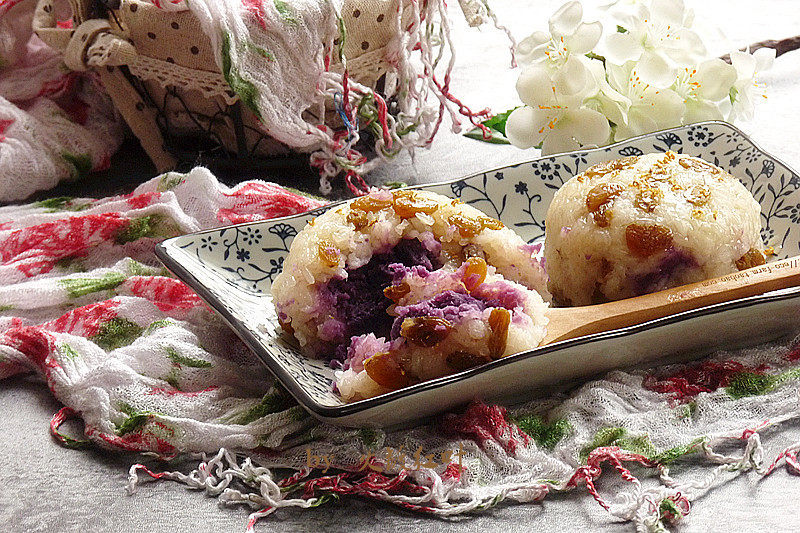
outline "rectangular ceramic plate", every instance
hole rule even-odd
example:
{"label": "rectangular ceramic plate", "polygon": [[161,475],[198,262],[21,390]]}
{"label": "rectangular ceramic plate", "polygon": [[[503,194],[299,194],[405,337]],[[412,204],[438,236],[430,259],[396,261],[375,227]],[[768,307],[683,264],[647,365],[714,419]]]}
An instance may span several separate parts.
{"label": "rectangular ceramic plate", "polygon": [[[514,355],[469,370],[347,405],[332,390],[333,371],[320,361],[306,359],[280,332],[270,294],[270,283],[280,271],[293,237],[314,217],[329,207],[290,217],[211,230],[170,239],[159,245],[156,252],[166,266],[193,288],[233,328],[299,402],[315,417],[330,423],[355,427],[384,427],[407,423],[454,407],[478,397],[495,401],[512,401],[533,396],[536,391],[553,384],[679,354],[699,356],[718,348],[767,340],[800,327],[800,287],[711,306],[622,329],[561,342]],[[462,179],[420,187],[463,200],[497,218],[531,243],[543,239],[545,214],[554,192],[569,178],[596,163],[625,156],[670,150],[703,158],[718,165],[739,178],[761,204],[764,242],[776,248],[780,259],[800,254],[800,176],[778,160],[760,149],[739,130],[725,122],[707,122],[645,135],[603,148],[554,155],[473,175]]]}

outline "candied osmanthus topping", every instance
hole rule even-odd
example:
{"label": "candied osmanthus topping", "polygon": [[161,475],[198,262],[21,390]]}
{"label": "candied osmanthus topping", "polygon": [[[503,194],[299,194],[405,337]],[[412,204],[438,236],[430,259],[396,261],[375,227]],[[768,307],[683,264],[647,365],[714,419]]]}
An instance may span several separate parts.
{"label": "candied osmanthus topping", "polygon": [[630,156],[624,158],[608,161],[591,166],[582,174],[590,179],[592,178],[602,176],[612,172],[621,170],[633,164],[637,160],[637,156]]}
{"label": "candied osmanthus topping", "polygon": [[692,188],[685,192],[685,196],[688,202],[699,207],[707,204],[711,195],[711,191],[709,186],[705,184],[699,184],[692,187]]}
{"label": "candied osmanthus topping", "polygon": [[661,201],[664,195],[660,188],[643,186],[637,193],[635,200],[636,207],[647,213],[652,213]]}
{"label": "candied osmanthus topping", "polygon": [[681,158],[678,163],[684,168],[694,170],[700,172],[709,172],[713,174],[717,174],[724,171],[718,167],[701,159],[695,158]]}

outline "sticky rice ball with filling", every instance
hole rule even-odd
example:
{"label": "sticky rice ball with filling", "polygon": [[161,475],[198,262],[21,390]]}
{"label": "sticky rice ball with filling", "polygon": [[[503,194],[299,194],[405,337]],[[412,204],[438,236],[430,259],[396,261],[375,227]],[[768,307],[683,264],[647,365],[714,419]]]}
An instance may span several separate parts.
{"label": "sticky rice ball with filling", "polygon": [[549,288],[557,305],[585,305],[626,298],[723,275],[764,263],[763,244],[760,235],[760,206],[740,181],[723,170],[701,159],[671,152],[624,158],[596,165],[567,181],[556,193],[546,215],[545,258],[549,279]]}
{"label": "sticky rice ball with filling", "polygon": [[538,293],[502,277],[480,257],[472,257],[454,271],[447,267],[432,272],[421,266],[409,267],[393,265],[394,282],[384,292],[394,303],[387,312],[394,318],[389,337],[376,337],[372,334],[352,338],[343,369],[335,374],[337,390],[345,401],[360,400],[413,384],[461,371],[538,346],[547,331],[546,304]]}
{"label": "sticky rice ball with filling", "polygon": [[544,269],[528,244],[498,221],[463,203],[428,191],[402,190],[398,191],[378,191],[329,210],[309,223],[294,239],[281,271],[271,287],[281,326],[293,335],[308,356],[344,361],[351,338],[372,333],[377,337],[388,338],[394,320],[386,311],[392,302],[383,292],[393,281],[390,265],[420,266],[432,272],[448,265],[454,270],[470,257],[479,257],[494,267],[499,275],[540,293],[549,301]]}

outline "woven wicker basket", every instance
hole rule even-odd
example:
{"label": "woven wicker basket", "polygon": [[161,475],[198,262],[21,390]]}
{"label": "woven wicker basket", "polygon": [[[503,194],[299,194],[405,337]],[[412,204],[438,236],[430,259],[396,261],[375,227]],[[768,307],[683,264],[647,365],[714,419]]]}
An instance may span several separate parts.
{"label": "woven wicker basket", "polygon": [[[194,16],[188,11],[166,11],[140,0],[39,0],[34,18],[34,29],[41,39],[53,48],[63,51],[66,65],[73,70],[96,72],[120,113],[160,172],[172,169],[182,160],[196,161],[200,151],[208,157],[247,160],[290,154],[290,148],[264,134],[255,116],[239,102],[217,66],[210,43]],[[351,78],[373,89],[389,67],[384,60],[384,49],[394,33],[388,22],[398,0],[347,0],[342,13],[349,37],[344,50]],[[114,9],[107,8],[104,4],[114,4]]]}

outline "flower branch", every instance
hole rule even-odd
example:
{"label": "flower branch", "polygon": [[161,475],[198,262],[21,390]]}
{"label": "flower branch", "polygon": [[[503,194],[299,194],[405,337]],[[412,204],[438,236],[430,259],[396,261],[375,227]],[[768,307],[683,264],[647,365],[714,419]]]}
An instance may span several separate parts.
{"label": "flower branch", "polygon": [[769,68],[777,54],[800,48],[800,37],[759,43],[745,51],[735,50],[723,58],[709,58],[703,39],[692,28],[694,16],[681,0],[646,0],[629,7],[626,11],[616,15],[609,26],[615,30],[604,35],[601,22],[583,22],[583,5],[577,1],[566,2],[549,20],[548,32],[537,31],[519,43],[517,57],[522,70],[515,86],[523,105],[483,122],[492,136],[470,132],[469,137],[501,143],[509,142],[521,148],[539,147],[544,155],[573,150],[586,146],[599,146],[657,130],[705,120],[746,120],[751,118],[756,100],[765,97],[765,86],[756,81],[759,74]]}

